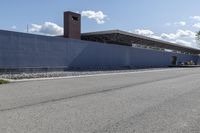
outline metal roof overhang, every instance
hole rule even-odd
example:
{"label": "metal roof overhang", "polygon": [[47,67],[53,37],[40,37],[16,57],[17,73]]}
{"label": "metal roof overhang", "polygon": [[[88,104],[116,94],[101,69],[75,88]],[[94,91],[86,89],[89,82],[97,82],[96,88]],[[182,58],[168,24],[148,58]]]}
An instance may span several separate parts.
{"label": "metal roof overhang", "polygon": [[132,46],[132,44],[138,44],[157,48],[168,49],[182,52],[183,53],[196,54],[194,55],[200,54],[200,49],[189,47],[181,45],[174,43],[172,43],[156,39],[147,37],[144,36],[131,33],[118,30],[111,30],[109,31],[94,32],[88,33],[84,33],[82,34],[82,38],[83,40],[94,41],[98,42],[115,44],[128,46]]}

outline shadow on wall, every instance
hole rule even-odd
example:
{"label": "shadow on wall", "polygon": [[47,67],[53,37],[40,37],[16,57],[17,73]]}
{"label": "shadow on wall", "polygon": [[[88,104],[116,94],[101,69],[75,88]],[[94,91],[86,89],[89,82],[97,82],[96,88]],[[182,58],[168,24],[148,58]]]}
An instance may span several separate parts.
{"label": "shadow on wall", "polygon": [[[69,64],[69,68],[72,69],[123,69],[144,68],[152,68],[167,67],[173,64],[177,64],[177,62],[188,61],[193,60],[197,61],[198,57],[190,55],[179,54],[168,52],[152,50],[147,49],[135,48],[126,46],[122,46],[109,44],[105,44],[93,42],[77,41],[75,40],[70,43],[70,51],[74,51],[81,46],[83,48],[76,54],[75,58],[70,58],[73,60],[70,60]],[[74,56],[74,53],[69,54]]]}
{"label": "shadow on wall", "polygon": [[[83,43],[79,45],[84,45],[84,47],[78,55],[76,55],[76,58],[72,58],[74,59],[70,61],[69,66],[70,69],[104,69],[102,70],[111,69],[130,69],[130,65],[129,60],[130,60],[129,53],[129,48],[114,47],[114,49],[112,45],[105,45],[107,46],[100,44],[87,44]],[[71,49],[74,49],[74,47],[80,47],[78,46],[74,46],[77,44],[72,44]],[[72,53],[71,55],[73,55]]]}

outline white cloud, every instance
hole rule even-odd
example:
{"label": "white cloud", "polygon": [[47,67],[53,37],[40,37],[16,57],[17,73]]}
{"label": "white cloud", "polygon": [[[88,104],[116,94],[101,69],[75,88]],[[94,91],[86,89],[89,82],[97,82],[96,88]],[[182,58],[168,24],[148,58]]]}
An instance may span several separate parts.
{"label": "white cloud", "polygon": [[197,40],[195,38],[193,41],[192,39],[192,43],[197,43]]}
{"label": "white cloud", "polygon": [[193,16],[191,17],[190,18],[197,21],[200,21],[200,16]]}
{"label": "white cloud", "polygon": [[153,31],[144,29],[137,29],[136,28],[135,33],[138,34],[146,36],[151,36],[155,33]]}
{"label": "white cloud", "polygon": [[150,36],[155,39],[161,40],[163,39],[159,36],[153,35],[154,36]]}
{"label": "white cloud", "polygon": [[90,19],[94,19],[97,23],[98,24],[104,24],[105,22],[105,18],[108,16],[106,15],[101,11],[98,11],[98,12],[87,10],[89,11],[82,11],[81,14],[82,16],[87,17]]}
{"label": "white cloud", "polygon": [[196,33],[192,31],[188,30],[184,30],[180,29],[178,30],[174,33],[168,33],[170,34],[163,33],[161,34],[161,38],[162,38],[167,41],[174,43],[176,43],[181,44],[186,46],[195,47],[197,48],[198,46],[196,43],[195,39],[196,35]]}
{"label": "white cloud", "polygon": [[197,23],[193,25],[193,27],[198,28],[200,28],[200,23]]}
{"label": "white cloud", "polygon": [[18,29],[17,28],[16,25],[12,25],[14,26],[10,27],[14,30]]}
{"label": "white cloud", "polygon": [[[173,28],[178,30],[174,31],[176,32],[166,33],[164,32],[159,35],[155,35],[153,31],[149,30],[140,30],[140,29],[135,31],[135,33],[143,35],[154,38],[164,40],[169,42],[181,44],[187,46],[198,48],[200,47],[196,40],[196,32],[197,31],[200,30],[200,16],[193,16],[189,18],[191,19],[186,21],[181,21],[169,22],[165,23],[165,26],[173,26],[169,28]],[[187,28],[183,26],[191,27],[191,30],[182,29],[177,29],[177,28],[180,27]],[[196,31],[195,30],[193,29],[196,28]],[[193,26],[194,28],[192,28]]]}
{"label": "white cloud", "polygon": [[136,29],[134,32],[134,33],[145,36],[150,37],[156,39],[163,39],[159,36],[156,36],[153,31],[146,29]]}
{"label": "white cloud", "polygon": [[40,25],[36,24],[31,24],[31,26],[29,30],[30,32],[35,33],[43,34],[48,35],[53,35],[51,36],[56,35],[63,35],[63,28],[54,23],[50,22],[45,22],[45,23]]}
{"label": "white cloud", "polygon": [[197,49],[198,45],[197,45],[195,40],[196,34],[196,33],[192,31],[188,30],[184,30],[180,29],[175,32],[176,33],[172,33],[166,34],[168,33],[163,33],[158,36],[159,35],[155,35],[153,31],[146,29],[136,29],[134,32],[134,33],[142,35],[153,38],[161,40],[164,40],[169,42],[181,44],[185,46],[196,47]]}
{"label": "white cloud", "polygon": [[174,39],[178,37],[176,35],[171,33],[171,34],[162,33],[161,36],[163,39]]}
{"label": "white cloud", "polygon": [[184,21],[177,21],[179,22],[170,23],[170,22],[164,24],[167,26],[186,26],[187,23]]}
{"label": "white cloud", "polygon": [[195,38],[196,37],[196,33],[192,31],[188,30],[183,30],[179,29],[179,31],[178,29],[176,33],[177,37],[184,37]]}
{"label": "white cloud", "polygon": [[179,26],[185,26],[186,24],[186,22],[182,21],[178,21],[180,22],[175,22],[174,25]]}
{"label": "white cloud", "polygon": [[185,45],[186,46],[191,46],[192,43],[184,40],[176,39],[178,40],[175,40],[176,43]]}
{"label": "white cloud", "polygon": [[180,29],[175,32],[177,33],[169,33],[171,34],[162,33],[161,36],[163,39],[170,39],[185,38],[195,38],[196,37],[196,33],[189,30],[182,30]]}
{"label": "white cloud", "polygon": [[167,26],[171,26],[171,23],[167,22],[169,23],[164,24]]}

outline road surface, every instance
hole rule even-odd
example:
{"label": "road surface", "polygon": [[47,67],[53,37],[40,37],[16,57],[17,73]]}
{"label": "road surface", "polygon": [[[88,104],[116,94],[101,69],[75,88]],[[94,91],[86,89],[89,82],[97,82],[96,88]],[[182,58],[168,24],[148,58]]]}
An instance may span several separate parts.
{"label": "road surface", "polygon": [[132,73],[110,74],[87,76],[68,78],[28,81],[23,81],[0,86],[0,133],[200,133],[200,68],[180,68],[178,69],[167,69]]}

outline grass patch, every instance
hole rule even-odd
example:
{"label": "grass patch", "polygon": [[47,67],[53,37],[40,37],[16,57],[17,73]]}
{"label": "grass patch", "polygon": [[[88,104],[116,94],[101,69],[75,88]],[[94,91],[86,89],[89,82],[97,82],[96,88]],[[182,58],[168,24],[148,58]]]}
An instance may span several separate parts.
{"label": "grass patch", "polygon": [[0,86],[1,84],[5,84],[9,83],[9,81],[0,79]]}

